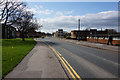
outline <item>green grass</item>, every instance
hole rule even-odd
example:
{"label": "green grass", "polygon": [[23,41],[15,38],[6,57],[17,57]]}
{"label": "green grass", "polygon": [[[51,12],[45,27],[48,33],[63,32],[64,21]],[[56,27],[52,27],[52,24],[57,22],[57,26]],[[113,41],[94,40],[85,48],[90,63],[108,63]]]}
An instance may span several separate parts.
{"label": "green grass", "polygon": [[17,66],[18,62],[19,64],[20,62],[32,49],[36,43],[32,38],[26,38],[25,41],[23,41],[20,39],[3,39],[2,42],[2,76],[4,76],[9,72],[12,70],[13,70],[14,67]]}

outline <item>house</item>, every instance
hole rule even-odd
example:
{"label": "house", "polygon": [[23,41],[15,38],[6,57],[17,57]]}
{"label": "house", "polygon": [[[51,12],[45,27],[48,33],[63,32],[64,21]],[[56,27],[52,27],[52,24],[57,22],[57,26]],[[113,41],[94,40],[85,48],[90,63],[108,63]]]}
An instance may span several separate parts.
{"label": "house", "polygon": [[16,38],[20,38],[20,32],[16,31]]}
{"label": "house", "polygon": [[16,28],[15,28],[12,26],[4,26],[2,23],[2,37],[3,39],[12,38],[16,38]]}

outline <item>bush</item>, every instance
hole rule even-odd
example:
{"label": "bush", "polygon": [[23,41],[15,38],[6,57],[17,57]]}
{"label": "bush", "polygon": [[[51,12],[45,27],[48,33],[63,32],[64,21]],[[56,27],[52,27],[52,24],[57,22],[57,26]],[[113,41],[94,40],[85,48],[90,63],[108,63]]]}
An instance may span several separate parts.
{"label": "bush", "polygon": [[69,36],[67,36],[66,39],[71,39],[71,37]]}
{"label": "bush", "polygon": [[41,36],[41,38],[45,38],[47,36]]}

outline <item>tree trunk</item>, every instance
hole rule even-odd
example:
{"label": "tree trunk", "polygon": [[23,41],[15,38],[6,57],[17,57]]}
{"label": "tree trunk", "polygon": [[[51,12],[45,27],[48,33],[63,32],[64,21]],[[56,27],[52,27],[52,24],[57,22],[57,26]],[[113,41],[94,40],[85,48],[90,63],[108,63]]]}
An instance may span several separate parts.
{"label": "tree trunk", "polygon": [[22,31],[21,34],[22,41],[25,41],[24,33]]}
{"label": "tree trunk", "polygon": [[22,37],[22,41],[25,41],[24,37]]}

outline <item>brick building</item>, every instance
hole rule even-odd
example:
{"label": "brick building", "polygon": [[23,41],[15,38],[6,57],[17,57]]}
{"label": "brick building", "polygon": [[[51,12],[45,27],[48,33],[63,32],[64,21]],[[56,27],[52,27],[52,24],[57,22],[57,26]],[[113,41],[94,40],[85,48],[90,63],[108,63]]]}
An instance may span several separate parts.
{"label": "brick building", "polygon": [[108,37],[110,34],[113,38],[113,44],[120,44],[120,33],[117,32],[113,29],[98,30],[96,30],[98,29],[92,29],[88,30],[79,30],[81,31],[76,30],[72,30],[71,33],[71,38],[76,39],[78,39],[78,36],[80,40],[84,40],[92,42],[105,43],[105,45],[108,41]]}

